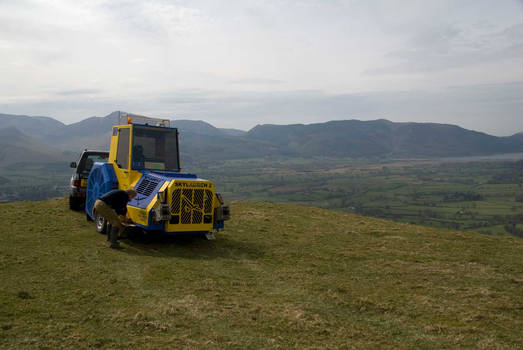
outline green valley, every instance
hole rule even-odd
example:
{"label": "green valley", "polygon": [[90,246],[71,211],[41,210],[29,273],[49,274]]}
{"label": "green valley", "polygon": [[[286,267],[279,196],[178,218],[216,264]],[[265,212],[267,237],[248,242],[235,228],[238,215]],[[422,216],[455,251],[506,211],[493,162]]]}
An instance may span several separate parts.
{"label": "green valley", "polygon": [[265,159],[226,162],[217,166],[199,169],[198,173],[213,178],[225,197],[235,200],[251,200],[275,202],[289,202],[340,210],[371,216],[437,227],[476,231],[494,234],[510,233],[523,236],[523,161],[462,159],[430,160],[369,160],[325,158],[302,159],[294,158],[269,161]]}

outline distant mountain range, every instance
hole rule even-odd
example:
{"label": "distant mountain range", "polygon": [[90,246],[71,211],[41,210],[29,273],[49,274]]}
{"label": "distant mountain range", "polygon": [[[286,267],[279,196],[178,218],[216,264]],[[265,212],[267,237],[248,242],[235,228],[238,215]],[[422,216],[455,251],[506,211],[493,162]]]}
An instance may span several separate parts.
{"label": "distant mountain range", "polygon": [[[180,132],[182,154],[185,164],[197,164],[202,162],[244,158],[282,156],[317,157],[434,157],[469,156],[523,152],[523,132],[509,137],[497,137],[451,125],[431,123],[397,123],[382,119],[373,121],[343,120],[305,125],[301,124],[287,125],[258,125],[247,132],[239,130],[217,128],[203,121],[183,120],[173,120],[170,125],[179,128]],[[96,149],[108,149],[111,127],[118,123],[118,112],[114,112],[105,117],[93,117],[68,125],[48,117],[35,117],[0,114],[0,164],[6,165],[18,162],[53,162],[63,159],[72,159],[85,148]]]}
{"label": "distant mountain range", "polygon": [[306,125],[259,125],[248,132],[247,138],[267,141],[277,145],[280,150],[284,150],[289,153],[305,156],[362,157],[374,156],[411,157],[432,157],[467,156],[519,152],[523,151],[523,138],[520,133],[510,137],[497,137],[451,125],[431,123],[396,123],[386,120],[363,121],[353,120],[345,120]]}

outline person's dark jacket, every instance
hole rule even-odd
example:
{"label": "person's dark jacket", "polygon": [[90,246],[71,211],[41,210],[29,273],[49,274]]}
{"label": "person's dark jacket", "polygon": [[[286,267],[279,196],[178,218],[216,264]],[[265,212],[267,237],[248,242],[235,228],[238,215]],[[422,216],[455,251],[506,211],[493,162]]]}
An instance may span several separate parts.
{"label": "person's dark jacket", "polygon": [[123,190],[113,190],[99,197],[99,199],[106,203],[110,207],[115,210],[118,215],[126,215],[127,211],[127,204],[129,200],[129,196],[127,192]]}

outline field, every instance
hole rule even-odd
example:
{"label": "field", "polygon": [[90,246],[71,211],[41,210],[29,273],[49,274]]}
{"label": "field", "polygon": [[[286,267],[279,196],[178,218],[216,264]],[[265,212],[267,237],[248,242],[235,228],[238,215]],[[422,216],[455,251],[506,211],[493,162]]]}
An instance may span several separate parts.
{"label": "field", "polygon": [[230,162],[199,170],[198,173],[213,179],[225,198],[236,200],[250,200],[276,202],[290,202],[356,213],[364,215],[436,227],[476,231],[492,234],[512,234],[523,236],[523,161],[491,160],[409,160],[295,159],[269,162],[263,159]]}
{"label": "field", "polygon": [[0,203],[24,200],[42,200],[65,195],[69,188],[69,181],[72,171],[67,163],[56,163],[36,164],[21,163],[14,165],[0,166]]}
{"label": "field", "polygon": [[342,212],[294,205],[245,202],[232,203],[232,219],[216,241],[181,239],[139,238],[125,240],[120,251],[107,248],[105,238],[95,232],[82,213],[69,212],[65,198],[46,201],[0,204],[0,219],[4,227],[0,235],[0,266],[2,285],[0,292],[0,349],[119,348],[154,349],[180,348],[227,349],[316,349],[320,348],[373,349],[438,349],[459,348],[482,349],[521,349],[523,345],[523,276],[523,240],[508,236],[499,237],[431,228],[370,218]]}

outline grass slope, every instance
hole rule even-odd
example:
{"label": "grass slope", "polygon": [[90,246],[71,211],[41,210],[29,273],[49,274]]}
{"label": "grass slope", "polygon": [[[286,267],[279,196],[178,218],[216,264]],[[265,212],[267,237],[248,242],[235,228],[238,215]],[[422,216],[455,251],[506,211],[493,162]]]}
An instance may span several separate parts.
{"label": "grass slope", "polygon": [[200,240],[127,240],[122,251],[108,250],[104,237],[97,234],[82,214],[68,211],[64,198],[42,202],[20,202],[0,205],[0,220],[4,227],[0,236],[0,347],[5,349],[42,348],[137,348],[141,349],[180,348],[318,348],[377,349],[381,348],[436,349],[453,348],[498,349],[523,348],[523,240],[425,228],[308,207],[262,203],[232,203],[233,218],[215,242]]}

